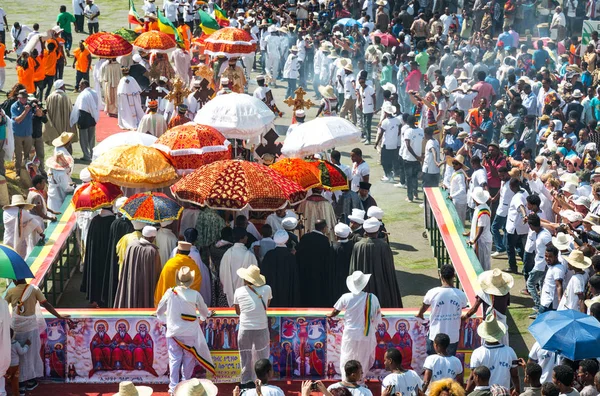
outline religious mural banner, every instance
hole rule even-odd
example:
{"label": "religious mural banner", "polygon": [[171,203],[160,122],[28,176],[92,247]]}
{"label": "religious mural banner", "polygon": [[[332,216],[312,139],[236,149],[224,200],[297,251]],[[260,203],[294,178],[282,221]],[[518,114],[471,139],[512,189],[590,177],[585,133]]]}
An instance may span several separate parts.
{"label": "religious mural banner", "polygon": [[[168,383],[168,357],[164,325],[153,316],[111,317],[105,315],[94,318],[46,319],[47,330],[41,334],[42,343],[41,356],[45,364],[44,376],[49,379],[77,383],[113,383],[128,380],[140,383]],[[339,317],[329,319],[324,316],[292,315],[289,310],[285,315],[269,316],[269,327],[271,339],[271,359],[275,373],[275,379],[341,379],[340,349],[344,323],[343,318]],[[426,355],[428,323],[412,316],[386,316],[376,330],[377,347],[374,352],[374,363],[366,375],[370,378],[382,378],[387,374],[384,365],[385,350],[396,347],[402,354],[405,368],[414,370],[421,375]],[[217,383],[234,383],[240,381],[240,360],[237,342],[240,319],[236,316],[216,316],[199,325],[212,355],[217,375],[213,376],[197,364],[193,375],[200,378],[208,378]],[[467,368],[472,350],[482,344],[475,330],[480,319],[472,318],[462,323],[457,356]]]}

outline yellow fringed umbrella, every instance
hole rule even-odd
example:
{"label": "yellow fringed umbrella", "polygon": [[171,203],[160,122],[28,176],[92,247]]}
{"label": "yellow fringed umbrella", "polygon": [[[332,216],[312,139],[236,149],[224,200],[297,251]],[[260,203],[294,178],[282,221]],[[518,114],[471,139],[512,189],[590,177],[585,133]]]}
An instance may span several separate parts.
{"label": "yellow fringed umbrella", "polygon": [[155,148],[141,145],[122,145],[114,148],[104,153],[90,164],[88,168],[94,180],[102,182],[109,182],[122,187],[156,189],[170,186],[177,181],[178,177],[175,169],[169,161],[160,151]]}

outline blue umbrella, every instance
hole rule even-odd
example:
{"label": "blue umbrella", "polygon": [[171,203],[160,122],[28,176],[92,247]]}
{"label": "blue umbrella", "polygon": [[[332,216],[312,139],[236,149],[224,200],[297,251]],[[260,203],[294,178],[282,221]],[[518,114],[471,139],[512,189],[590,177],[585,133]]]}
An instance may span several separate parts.
{"label": "blue umbrella", "polygon": [[337,21],[336,24],[348,27],[351,27],[357,25],[362,28],[362,24],[356,20],[351,18],[342,18]]}
{"label": "blue umbrella", "polygon": [[4,245],[0,245],[0,278],[4,278],[18,280],[20,279],[33,278],[34,276],[26,262],[17,252],[8,246]]}
{"label": "blue umbrella", "polygon": [[537,319],[529,326],[529,331],[538,342],[541,348],[550,351],[556,352],[574,361],[583,359],[600,357],[600,322],[593,317],[574,310],[564,310],[560,311],[551,311],[538,315]]}

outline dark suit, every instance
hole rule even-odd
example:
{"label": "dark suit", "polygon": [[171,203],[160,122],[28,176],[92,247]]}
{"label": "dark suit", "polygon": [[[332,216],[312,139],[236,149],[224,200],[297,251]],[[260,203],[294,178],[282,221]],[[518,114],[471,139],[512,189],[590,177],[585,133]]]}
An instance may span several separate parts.
{"label": "dark suit", "polygon": [[302,293],[302,306],[307,307],[321,307],[326,299],[328,293],[327,288],[327,268],[329,264],[329,260],[330,241],[326,236],[316,231],[312,231],[303,235],[297,247],[297,251],[296,255],[301,282],[304,287],[311,290],[311,293]]}

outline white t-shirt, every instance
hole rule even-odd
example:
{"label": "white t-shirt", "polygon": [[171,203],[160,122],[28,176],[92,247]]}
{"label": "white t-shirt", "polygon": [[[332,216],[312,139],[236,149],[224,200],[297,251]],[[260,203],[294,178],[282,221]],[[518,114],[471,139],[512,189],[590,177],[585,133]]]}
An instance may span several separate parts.
{"label": "white t-shirt", "polygon": [[555,280],[564,280],[566,270],[563,264],[559,263],[548,267],[543,283],[542,290],[540,298],[540,304],[546,307],[556,309],[558,302],[558,297]]}
{"label": "white t-shirt", "polygon": [[527,206],[526,197],[527,199],[528,194],[525,190],[521,190],[514,195],[511,200],[509,207],[507,218],[506,228],[507,232],[511,234],[515,232],[519,235],[523,235],[527,234],[529,230],[529,226],[523,222],[523,218],[520,210],[518,209],[522,206],[526,208]]}
{"label": "white t-shirt", "polygon": [[542,228],[542,230],[538,233],[531,233],[532,244],[534,242],[535,250],[534,264],[533,271],[545,271],[546,268],[545,253],[547,245],[551,242],[552,236],[547,229]]}
{"label": "white t-shirt", "polygon": [[491,374],[489,382],[491,384],[498,384],[510,390],[511,381],[510,369],[518,365],[513,365],[513,361],[517,360],[516,354],[512,348],[503,344],[491,345],[485,343],[473,351],[470,362],[471,369],[474,369],[479,366],[484,365],[490,369]]}
{"label": "white t-shirt", "polygon": [[529,358],[536,361],[542,368],[542,375],[540,380],[542,384],[547,381],[551,381],[552,377],[553,368],[560,363],[559,362],[558,355],[554,352],[549,351],[542,349],[537,341],[533,345],[529,353]]}
{"label": "white t-shirt", "polygon": [[451,287],[437,287],[428,291],[425,296],[423,302],[431,308],[429,331],[429,339],[434,340],[435,336],[440,333],[448,334],[451,343],[455,343],[459,341],[459,334],[462,309],[466,307],[468,302],[465,293],[458,289]]}
{"label": "white t-shirt", "polygon": [[356,90],[353,83],[355,80],[355,76],[352,74],[346,74],[342,79],[344,83],[344,98],[347,99],[356,99]]}
{"label": "white t-shirt", "polygon": [[[422,143],[424,136],[424,131],[420,128],[416,127],[414,128],[408,128],[404,133],[404,140],[409,140],[412,150],[416,155],[420,157],[422,153]],[[410,153],[405,142],[401,142],[403,143],[403,151],[402,158],[406,161],[417,161],[417,158]]]}
{"label": "white t-shirt", "polygon": [[[245,286],[235,289],[234,298],[233,304],[239,305],[240,309],[240,317],[239,326],[240,330],[259,330],[268,328],[268,321],[265,309],[258,296],[250,290],[249,286]],[[251,286],[262,298],[266,306],[273,295],[270,286],[264,285],[259,287],[255,286]]]}
{"label": "white t-shirt", "polygon": [[464,112],[468,112],[472,106],[472,102],[475,97],[477,96],[477,92],[469,92],[465,94],[466,93],[460,92],[454,92],[454,96],[456,100],[456,106],[459,110],[463,110]]}
{"label": "white t-shirt", "polygon": [[399,140],[400,124],[401,124],[399,119],[395,117],[390,117],[383,120],[380,127],[383,134],[381,144],[383,148],[388,149],[392,149],[396,150],[399,146]]}
{"label": "white t-shirt", "polygon": [[87,23],[97,23],[98,21],[98,16],[91,18],[92,15],[96,15],[99,11],[99,8],[94,4],[89,5],[89,4],[85,7],[84,11],[84,15],[89,16]]}
{"label": "white t-shirt", "polygon": [[352,179],[351,190],[357,192],[359,189],[359,183],[365,179],[363,178],[370,174],[370,169],[368,164],[364,161],[358,165],[355,163],[353,163],[352,168]]}
{"label": "white t-shirt", "polygon": [[[334,305],[335,310],[340,311],[345,311],[344,316],[344,338],[357,339],[364,339],[365,321],[365,312],[366,292],[362,292],[358,294],[348,293],[343,294]],[[371,293],[371,302],[373,312],[380,312],[380,307],[379,302],[376,296]],[[377,326],[371,326],[371,333],[374,333]],[[380,322],[377,319],[377,324]]]}
{"label": "white t-shirt", "polygon": [[[440,146],[438,141],[434,138],[428,140],[425,146],[424,160],[422,168],[422,173],[433,174],[440,174],[440,168],[436,165],[435,159],[440,160]],[[435,152],[435,157],[432,151],[432,150]]]}
{"label": "white t-shirt", "polygon": [[491,223],[491,217],[489,213],[490,209],[487,204],[483,204],[475,207],[471,223],[470,239],[474,240],[477,235],[477,226],[483,230],[478,240],[478,243],[485,244],[492,242]]}
{"label": "white t-shirt", "polygon": [[423,367],[425,369],[431,370],[432,374],[431,381],[436,381],[442,379],[449,378],[454,380],[457,376],[463,372],[463,366],[460,360],[454,356],[443,356],[436,354],[432,355],[429,355],[425,360]]}
{"label": "white t-shirt", "polygon": [[370,389],[363,385],[360,385],[356,387],[347,387],[345,386],[340,382],[333,384],[328,387],[327,390],[330,391],[333,389],[340,388],[344,388],[348,389],[353,396],[372,396],[372,391],[371,393]]}
{"label": "white t-shirt", "polygon": [[360,87],[359,90],[362,100],[362,110],[364,114],[374,113],[375,109],[375,104],[373,100],[373,95],[375,95],[374,89],[370,86],[366,84],[365,88]]}
{"label": "white t-shirt", "polygon": [[507,217],[508,213],[509,205],[511,200],[515,193],[511,190],[508,182],[503,181],[500,191],[500,195],[498,207],[496,212],[496,216]]}
{"label": "white t-shirt", "polygon": [[[265,385],[261,385],[261,394],[264,396],[283,396],[286,394],[279,387],[272,385],[267,385],[269,384]],[[256,389],[249,389],[243,394],[246,396],[257,396],[257,394]]]}
{"label": "white t-shirt", "polygon": [[565,310],[570,309],[575,310],[579,310],[579,304],[580,300],[577,294],[585,292],[585,288],[588,278],[587,273],[575,273],[570,279],[567,285],[562,298],[559,303],[557,310]]}
{"label": "white t-shirt", "polygon": [[383,379],[382,384],[382,393],[386,387],[391,385],[395,387],[392,390],[392,394],[399,392],[404,396],[414,396],[418,395],[418,389],[423,389],[423,381],[415,371],[411,370],[407,370],[407,371],[401,374],[392,373],[388,375]]}

